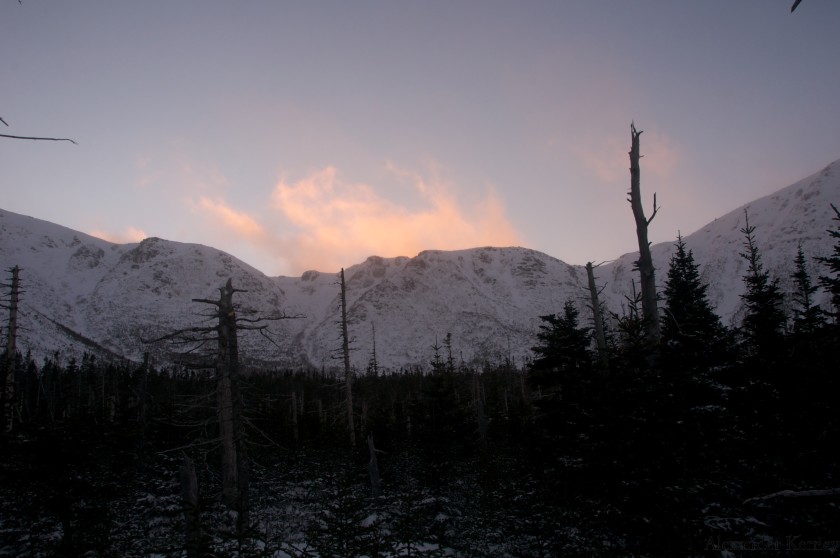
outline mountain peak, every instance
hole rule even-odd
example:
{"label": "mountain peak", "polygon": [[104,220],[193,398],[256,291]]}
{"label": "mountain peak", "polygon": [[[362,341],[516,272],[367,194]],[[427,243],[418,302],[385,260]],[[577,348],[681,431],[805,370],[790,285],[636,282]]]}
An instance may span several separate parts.
{"label": "mountain peak", "polygon": [[[338,347],[339,288],[336,274],[310,270],[298,277],[268,277],[229,254],[207,246],[175,242],[153,237],[131,244],[115,244],[52,223],[0,210],[0,266],[20,265],[26,292],[22,300],[20,347],[42,357],[79,358],[83,350],[139,360],[145,351],[163,359],[170,348],[147,346],[140,341],[205,321],[194,298],[213,298],[228,279],[247,292],[238,293],[235,301],[264,315],[303,315],[272,326],[271,343],[244,334],[240,344],[246,358],[288,367],[336,367],[332,354]],[[346,268],[349,325],[354,342],[352,361],[357,370],[364,370],[373,345],[371,324],[376,326],[377,359],[384,368],[428,365],[436,342],[450,333],[454,352],[467,363],[511,359],[521,363],[530,356],[541,315],[560,312],[566,299],[576,301],[583,321],[588,319],[586,270],[525,247],[484,247],[451,251],[425,250],[412,257],[372,257]],[[744,212],[748,211],[766,267],[779,278],[783,288],[789,286],[797,247],[801,244],[809,258],[830,253],[833,244],[825,231],[833,227],[830,203],[840,204],[840,159],[795,184],[741,206],[683,238],[709,285],[709,298],[726,322],[738,324],[745,264],[742,259]],[[633,263],[638,256],[632,252],[595,268],[604,301],[611,311],[620,313],[635,277]],[[664,287],[665,274],[674,242],[651,246],[660,287]]]}

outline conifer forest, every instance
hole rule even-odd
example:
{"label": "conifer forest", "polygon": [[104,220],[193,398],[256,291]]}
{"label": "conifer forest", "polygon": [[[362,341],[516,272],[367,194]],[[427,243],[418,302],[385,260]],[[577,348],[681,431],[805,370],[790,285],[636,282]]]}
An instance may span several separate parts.
{"label": "conifer forest", "polygon": [[[451,334],[430,349],[428,366],[383,373],[373,352],[367,371],[265,369],[239,363],[237,336],[259,334],[260,321],[236,316],[236,283],[221,286],[219,300],[204,300],[211,322],[164,338],[183,358],[167,365],[96,359],[38,361],[19,351],[4,353],[3,436],[0,446],[0,556],[264,556],[269,557],[410,556],[684,556],[836,554],[840,533],[837,406],[840,334],[840,217],[837,213],[833,254],[812,263],[804,253],[793,254],[795,291],[784,293],[766,269],[747,214],[743,234],[745,312],[740,328],[724,328],[709,301],[693,254],[679,237],[658,297],[661,330],[657,344],[650,341],[639,296],[629,296],[623,309],[581,308],[575,300],[541,317],[532,360],[524,367],[500,360],[469,367],[453,353]],[[14,312],[17,294],[14,273],[3,298],[10,320],[6,342],[14,349]],[[830,295],[830,309],[814,304],[818,292]],[[581,314],[602,318],[585,324]]]}

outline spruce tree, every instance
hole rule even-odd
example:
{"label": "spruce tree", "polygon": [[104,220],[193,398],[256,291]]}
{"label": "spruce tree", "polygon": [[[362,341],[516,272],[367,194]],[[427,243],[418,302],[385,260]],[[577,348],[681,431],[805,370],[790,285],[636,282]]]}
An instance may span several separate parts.
{"label": "spruce tree", "polygon": [[590,342],[590,327],[579,327],[579,312],[571,300],[564,302],[563,315],[553,314],[539,317],[545,323],[540,326],[540,331],[537,336],[540,344],[532,348],[537,356],[533,363],[533,368],[547,370],[571,370],[590,366],[589,346]]}
{"label": "spruce tree", "polygon": [[699,270],[691,250],[687,250],[682,236],[678,235],[675,252],[670,261],[664,293],[665,307],[663,326],[663,337],[666,352],[688,363],[708,362],[721,348],[724,329],[708,300],[707,293],[708,285],[702,282]]}
{"label": "spruce tree", "polygon": [[836,240],[831,256],[817,258],[828,270],[828,274],[820,276],[819,283],[831,298],[832,310],[826,313],[832,317],[835,324],[840,326],[840,210],[831,203],[831,207],[835,214],[833,221],[839,222],[834,230],[828,230],[829,235]]}
{"label": "spruce tree", "polygon": [[800,243],[795,260],[795,271],[791,276],[794,282],[795,288],[792,297],[795,304],[793,323],[793,334],[800,339],[808,338],[824,325],[825,321],[821,308],[814,301],[814,295],[818,290],[818,286],[813,283],[807,268],[805,255]]}
{"label": "spruce tree", "polygon": [[744,246],[747,250],[739,255],[748,262],[747,274],[743,278],[746,290],[741,296],[747,310],[742,322],[742,329],[749,351],[765,357],[776,355],[783,339],[784,329],[786,319],[782,309],[783,295],[778,285],[778,279],[771,279],[769,271],[764,269],[760,253],[754,237],[755,227],[749,224],[748,214],[745,209],[745,227],[739,230],[745,237]]}
{"label": "spruce tree", "polygon": [[644,319],[640,307],[642,300],[642,295],[636,289],[636,283],[632,280],[632,296],[625,295],[626,305],[622,305],[622,314],[612,313],[612,317],[616,324],[618,340],[616,350],[616,356],[621,362],[623,368],[629,370],[640,370],[646,367],[646,362],[649,352],[646,348]]}

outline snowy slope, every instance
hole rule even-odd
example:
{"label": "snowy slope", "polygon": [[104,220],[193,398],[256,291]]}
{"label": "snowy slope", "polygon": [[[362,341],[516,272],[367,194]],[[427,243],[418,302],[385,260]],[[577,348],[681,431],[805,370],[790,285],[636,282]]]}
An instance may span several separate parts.
{"label": "snowy slope", "polygon": [[[738,255],[744,251],[744,235],[740,232],[745,226],[745,209],[748,213],[750,226],[755,226],[755,235],[765,268],[771,271],[786,291],[793,287],[790,277],[793,271],[797,246],[801,243],[806,257],[813,262],[813,257],[829,255],[833,246],[826,231],[836,226],[832,221],[833,213],[830,204],[840,207],[840,160],[790,186],[731,211],[684,238],[687,248],[691,250],[709,287],[710,300],[728,325],[739,324],[742,311],[740,296],[743,292],[742,277],[746,272],[746,262]],[[626,255],[598,269],[598,274],[607,284],[607,296],[617,308],[624,296],[630,292],[633,263],[639,256],[635,253]],[[674,250],[673,242],[654,245],[651,249],[657,271],[657,283],[664,286],[669,259]],[[813,280],[824,271],[814,262],[811,268]],[[655,219],[651,226],[656,227]]]}
{"label": "snowy slope", "polygon": [[[271,343],[256,335],[242,335],[242,353],[249,358],[284,366],[337,366],[334,352],[338,347],[339,291],[337,273],[306,272],[300,277],[268,277],[230,255],[209,247],[150,238],[140,243],[117,245],[44,221],[0,210],[0,269],[20,265],[23,285],[20,346],[39,357],[78,358],[83,351],[138,360],[145,350],[162,360],[170,347],[141,342],[181,328],[203,324],[208,307],[191,301],[195,298],[217,298],[219,288],[231,276],[235,287],[249,291],[237,294],[235,301],[266,316],[301,315],[296,319],[271,323]],[[362,371],[369,360],[374,326],[379,365],[390,368],[427,364],[432,357],[432,346],[451,332],[455,358],[469,362],[498,361],[509,356],[520,362],[529,355],[541,314],[561,311],[565,299],[577,300],[585,320],[586,270],[527,248],[484,248],[455,251],[424,251],[414,257],[382,258],[374,256],[346,269],[349,325],[354,350],[350,360]],[[830,203],[840,204],[840,164],[839,160],[814,175],[746,206],[766,265],[787,286],[798,242],[810,256],[829,254],[832,243],[825,230],[832,227]],[[738,323],[745,265],[739,254],[743,249],[744,208],[738,208],[684,238],[710,284],[710,295],[725,321]],[[596,269],[609,308],[619,313],[624,296],[630,293],[635,254],[627,254]],[[652,246],[659,284],[663,284],[673,242]]]}

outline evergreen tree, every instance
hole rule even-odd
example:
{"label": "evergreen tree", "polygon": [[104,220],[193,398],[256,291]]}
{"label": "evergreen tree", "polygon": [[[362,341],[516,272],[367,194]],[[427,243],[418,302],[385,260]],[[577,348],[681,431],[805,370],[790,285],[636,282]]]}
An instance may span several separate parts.
{"label": "evergreen tree", "polygon": [[564,305],[563,314],[559,315],[555,314],[540,316],[543,323],[537,336],[540,344],[532,348],[537,356],[533,363],[532,367],[536,369],[551,370],[573,370],[590,365],[590,355],[589,351],[590,337],[590,327],[579,327],[579,312],[571,300],[567,300]]}
{"label": "evergreen tree", "polygon": [[818,291],[818,286],[813,284],[806,265],[806,259],[800,243],[795,260],[795,271],[791,276],[794,282],[795,290],[792,297],[795,304],[793,323],[793,334],[799,338],[808,338],[824,325],[825,321],[821,308],[814,301],[813,295]]}
{"label": "evergreen tree", "polygon": [[635,369],[640,370],[646,367],[646,359],[649,352],[646,348],[644,319],[640,307],[642,299],[641,293],[637,292],[635,281],[632,281],[632,297],[625,295],[627,306],[622,305],[622,314],[611,313],[616,324],[617,334],[616,353],[625,368],[629,370]]}
{"label": "evergreen tree", "polygon": [[439,345],[437,336],[436,335],[434,345],[432,345],[433,352],[433,357],[430,363],[433,373],[441,373],[446,371],[446,366],[444,360],[441,355],[441,350],[443,347]]}
{"label": "evergreen tree", "polygon": [[835,214],[833,220],[838,222],[836,229],[827,231],[831,237],[835,239],[832,255],[827,257],[820,257],[816,259],[827,268],[829,273],[825,275],[821,275],[819,279],[820,284],[823,288],[831,297],[832,310],[828,313],[833,319],[835,324],[840,324],[840,210],[831,203],[831,207]]}
{"label": "evergreen tree", "polygon": [[453,354],[452,341],[452,336],[451,332],[447,332],[443,342],[443,347],[446,352],[446,370],[451,373],[455,371],[456,368]]}
{"label": "evergreen tree", "polygon": [[663,336],[666,352],[675,356],[695,362],[699,361],[708,362],[721,347],[724,329],[707,298],[707,285],[702,282],[699,271],[699,267],[695,262],[692,251],[688,250],[682,237],[678,235],[675,252],[670,261],[664,293],[665,303],[665,314],[663,322]]}
{"label": "evergreen tree", "polygon": [[782,309],[783,295],[778,285],[778,279],[771,279],[769,272],[764,269],[754,235],[755,227],[749,224],[748,214],[745,209],[745,227],[739,230],[745,237],[744,247],[747,251],[740,254],[748,263],[747,274],[742,277],[747,291],[741,295],[746,307],[746,313],[742,323],[742,328],[749,349],[763,356],[771,356],[777,353],[782,341],[786,319]]}

